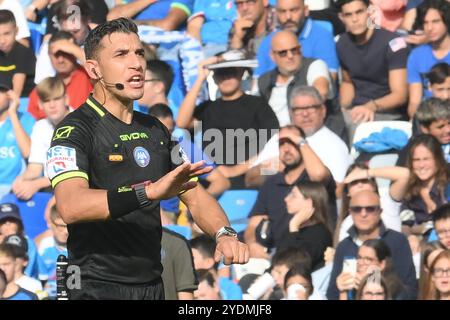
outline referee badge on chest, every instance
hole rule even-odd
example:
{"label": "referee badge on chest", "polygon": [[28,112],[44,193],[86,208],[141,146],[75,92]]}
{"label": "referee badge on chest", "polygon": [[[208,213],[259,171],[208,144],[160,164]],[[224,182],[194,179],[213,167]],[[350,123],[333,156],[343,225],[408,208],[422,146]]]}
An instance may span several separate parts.
{"label": "referee badge on chest", "polygon": [[136,162],[139,166],[143,168],[147,166],[149,164],[150,160],[150,155],[148,151],[145,148],[141,147],[136,147],[133,152],[134,158]]}

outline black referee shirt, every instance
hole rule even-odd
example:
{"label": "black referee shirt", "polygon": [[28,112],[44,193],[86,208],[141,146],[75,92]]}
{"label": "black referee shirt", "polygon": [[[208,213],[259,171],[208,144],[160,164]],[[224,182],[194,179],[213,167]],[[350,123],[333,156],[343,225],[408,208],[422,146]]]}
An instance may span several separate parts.
{"label": "black referee shirt", "polygon": [[[117,189],[120,193],[130,191],[130,186],[147,180],[156,181],[176,166],[171,160],[171,150],[177,151],[178,145],[171,141],[169,133],[163,124],[153,117],[134,111],[132,123],[128,125],[114,117],[98,102],[91,95],[84,105],[67,116],[56,128],[47,157],[47,167],[53,188],[62,181],[76,177],[80,177],[88,180],[90,189]],[[93,222],[77,223],[68,225],[69,236],[68,241],[69,263],[80,266],[81,270],[82,280],[100,280],[130,284],[146,284],[160,277],[162,270],[160,258],[161,225],[160,224],[159,202],[132,212],[118,219]]]}

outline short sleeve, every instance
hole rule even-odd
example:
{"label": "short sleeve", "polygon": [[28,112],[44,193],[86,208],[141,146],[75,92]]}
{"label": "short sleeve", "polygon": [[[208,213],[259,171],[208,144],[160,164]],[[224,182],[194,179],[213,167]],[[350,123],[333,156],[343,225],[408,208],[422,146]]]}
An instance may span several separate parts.
{"label": "short sleeve", "polygon": [[270,184],[267,182],[272,180],[270,178],[265,181],[265,182],[261,188],[258,193],[257,199],[249,215],[249,217],[262,215],[268,215],[268,203],[267,205],[268,195],[270,190],[269,189]]}
{"label": "short sleeve", "polygon": [[179,263],[174,263],[174,273],[176,277],[175,281],[176,287],[177,292],[184,291],[189,291],[197,289],[198,283],[195,273],[193,259],[190,249],[184,240],[180,240],[180,245],[176,255],[176,258]]}
{"label": "short sleeve", "polygon": [[388,60],[388,64],[389,70],[402,69],[406,68],[408,59],[409,49],[408,45],[403,37],[398,37],[389,41],[389,47],[387,56]]}
{"label": "short sleeve", "polygon": [[47,171],[54,189],[59,182],[72,178],[79,177],[88,180],[89,165],[88,156],[91,149],[92,140],[87,130],[81,121],[72,118],[67,121],[65,121],[56,128],[51,141],[51,146],[47,153]]}
{"label": "short sleeve", "polygon": [[46,150],[44,150],[45,141],[42,138],[42,131],[40,130],[41,126],[41,125],[36,124],[33,129],[31,135],[31,146],[30,153],[28,161],[30,163],[34,163],[41,164],[45,165],[46,161]]}
{"label": "short sleeve", "polygon": [[24,12],[19,2],[13,2],[9,5],[12,7],[8,8],[8,9],[13,12],[16,22],[18,28],[18,32],[16,37],[16,41],[21,39],[30,37],[30,32]]}
{"label": "short sleeve", "polygon": [[188,17],[192,14],[193,8],[193,4],[194,0],[175,0],[177,1],[172,1],[171,6],[171,8],[176,8],[180,9],[185,12]]}
{"label": "short sleeve", "polygon": [[408,58],[407,63],[407,76],[408,84],[418,83],[422,83],[422,79],[420,75],[420,73],[418,69],[419,63],[418,62],[419,55],[417,55],[417,51],[415,50],[414,49]]}

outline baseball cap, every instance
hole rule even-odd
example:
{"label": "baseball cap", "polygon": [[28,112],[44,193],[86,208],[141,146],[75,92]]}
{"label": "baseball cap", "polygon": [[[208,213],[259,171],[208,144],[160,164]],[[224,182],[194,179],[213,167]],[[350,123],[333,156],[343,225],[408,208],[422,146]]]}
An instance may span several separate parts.
{"label": "baseball cap", "polygon": [[14,234],[6,237],[4,241],[5,244],[8,244],[14,247],[14,253],[16,257],[24,258],[26,259],[28,258],[27,254],[28,250],[28,244],[26,238],[18,234]]}
{"label": "baseball cap", "polygon": [[22,219],[20,215],[19,209],[15,204],[11,203],[3,203],[5,204],[0,204],[0,220],[2,220],[8,218],[12,218],[22,221]]}
{"label": "baseball cap", "polygon": [[231,50],[226,52],[219,56],[221,62],[213,64],[207,65],[206,67],[211,70],[219,69],[224,68],[256,68],[258,65],[258,61],[255,59],[246,59],[244,51],[239,50]]}

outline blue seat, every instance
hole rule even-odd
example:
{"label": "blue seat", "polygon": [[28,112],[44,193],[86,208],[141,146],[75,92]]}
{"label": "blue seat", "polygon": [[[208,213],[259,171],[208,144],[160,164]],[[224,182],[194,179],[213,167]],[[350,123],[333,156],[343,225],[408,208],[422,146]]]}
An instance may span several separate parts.
{"label": "blue seat", "polygon": [[37,192],[31,199],[27,201],[22,200],[18,199],[15,195],[11,193],[4,196],[0,201],[0,203],[13,203],[17,205],[20,211],[26,234],[31,238],[35,237],[46,230],[47,230],[47,223],[44,218],[46,206],[52,195],[51,193]]}
{"label": "blue seat", "polygon": [[243,231],[246,229],[248,222],[248,216],[253,206],[257,199],[258,191],[254,190],[228,190],[222,194],[218,201],[219,203],[226,213],[231,225],[238,233]]}
{"label": "blue seat", "polygon": [[192,230],[187,226],[178,225],[170,224],[172,225],[167,225],[163,226],[163,227],[168,229],[179,234],[183,236],[188,240],[191,240],[192,236]]}

